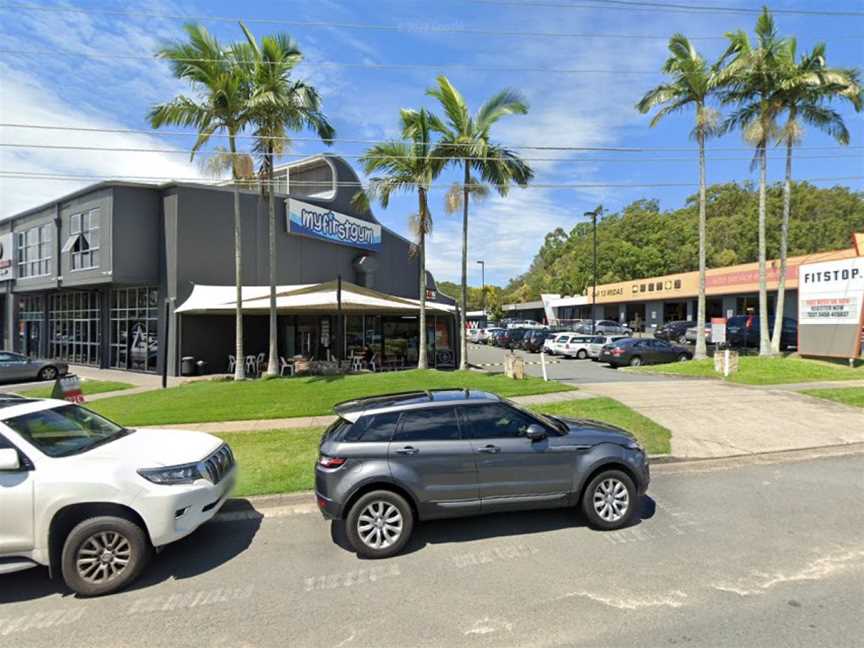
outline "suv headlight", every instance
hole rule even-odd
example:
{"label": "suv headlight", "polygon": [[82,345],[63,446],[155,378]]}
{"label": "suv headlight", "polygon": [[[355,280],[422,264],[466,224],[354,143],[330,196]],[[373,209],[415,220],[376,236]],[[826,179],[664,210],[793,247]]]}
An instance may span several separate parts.
{"label": "suv headlight", "polygon": [[199,468],[200,464],[196,463],[194,464],[188,464],[158,468],[138,470],[138,474],[153,483],[166,485],[187,484],[192,483],[197,480],[204,478]]}

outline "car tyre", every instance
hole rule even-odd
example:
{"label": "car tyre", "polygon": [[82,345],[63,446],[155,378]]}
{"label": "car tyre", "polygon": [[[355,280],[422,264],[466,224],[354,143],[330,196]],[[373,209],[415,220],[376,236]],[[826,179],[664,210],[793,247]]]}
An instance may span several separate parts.
{"label": "car tyre", "polygon": [[681,353],[677,358],[679,362],[684,362],[690,360],[690,356],[689,355],[685,353]]}
{"label": "car tyre", "polygon": [[582,497],[582,509],[590,527],[599,530],[613,530],[622,528],[628,525],[638,507],[636,488],[631,478],[625,473],[619,470],[607,470],[596,475],[586,487]]}
{"label": "car tyre", "polygon": [[50,366],[46,366],[39,370],[37,375],[38,379],[44,381],[51,380],[55,380],[59,373],[56,367]]}
{"label": "car tyre", "polygon": [[126,519],[112,516],[100,516],[85,520],[74,527],[65,540],[61,556],[61,571],[66,585],[80,596],[89,597],[105,595],[122,589],[137,579],[152,555],[152,549],[143,529],[138,525]]}
{"label": "car tyre", "polygon": [[[391,557],[399,553],[408,541],[413,530],[414,518],[412,509],[406,500],[398,494],[391,491],[379,490],[365,494],[355,502],[348,514],[346,522],[346,530],[350,544],[360,557],[375,559]],[[389,535],[398,529],[398,535]]]}
{"label": "car tyre", "polygon": [[578,351],[577,356],[576,354],[577,359],[581,359],[583,360],[587,358],[588,356],[587,352],[583,349]]}
{"label": "car tyre", "polygon": [[633,356],[630,360],[629,362],[629,366],[634,367],[638,367],[642,365],[642,361],[641,357],[637,356]]}

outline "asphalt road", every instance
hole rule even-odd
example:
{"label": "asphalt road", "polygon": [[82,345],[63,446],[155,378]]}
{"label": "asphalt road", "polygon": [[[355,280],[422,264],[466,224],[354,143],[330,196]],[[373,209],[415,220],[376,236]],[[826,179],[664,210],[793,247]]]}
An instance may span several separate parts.
{"label": "asphalt road", "polygon": [[102,599],[78,600],[47,580],[41,569],[0,578],[0,646],[28,647],[161,646],[253,647],[270,646],[687,646],[854,646],[864,637],[864,523],[861,515],[864,498],[864,454],[788,462],[737,466],[731,463],[658,466],[639,523],[625,530],[605,534],[588,530],[572,510],[489,516],[423,524],[406,554],[384,561],[362,561],[331,540],[331,525],[305,507],[284,510],[280,518],[212,523],[162,553],[133,590]]}
{"label": "asphalt road", "polygon": [[[547,360],[555,361],[547,364],[547,375],[551,379],[574,384],[587,383],[620,382],[653,382],[670,380],[670,377],[656,375],[638,374],[620,371],[607,365],[587,359],[582,360],[557,356],[546,356]],[[475,344],[469,344],[469,363],[480,366],[489,371],[503,371],[504,356],[508,352],[501,348]],[[523,356],[528,363],[525,368],[530,376],[542,376],[542,369],[540,365],[540,354],[516,350],[517,354]]]}

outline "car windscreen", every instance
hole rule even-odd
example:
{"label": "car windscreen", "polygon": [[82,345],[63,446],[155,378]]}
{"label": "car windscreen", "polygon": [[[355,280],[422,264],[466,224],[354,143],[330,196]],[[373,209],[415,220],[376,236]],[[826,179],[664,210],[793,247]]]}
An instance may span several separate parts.
{"label": "car windscreen", "polygon": [[130,431],[84,408],[72,404],[33,412],[6,419],[4,423],[32,445],[50,457],[60,457],[81,453],[130,433]]}

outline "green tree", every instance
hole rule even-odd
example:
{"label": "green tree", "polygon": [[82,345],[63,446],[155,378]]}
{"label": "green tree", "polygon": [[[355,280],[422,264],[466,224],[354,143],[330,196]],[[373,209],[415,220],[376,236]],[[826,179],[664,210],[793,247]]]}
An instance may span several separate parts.
{"label": "green tree", "polygon": [[277,267],[277,229],[275,197],[274,160],[284,153],[288,145],[288,132],[311,129],[327,144],[331,144],[336,132],[322,111],[320,95],[314,87],[302,81],[291,79],[291,71],[302,59],[302,54],[297,45],[288,35],[280,33],[263,37],[260,45],[242,21],[240,25],[247,42],[234,45],[233,52],[236,59],[243,62],[252,85],[248,105],[249,124],[254,128],[255,143],[253,150],[259,160],[259,173],[261,189],[267,199],[269,223],[269,342],[268,375],[275,376],[279,374],[278,338],[276,299]]}
{"label": "green tree", "polygon": [[719,75],[724,103],[735,104],[735,108],[722,127],[727,132],[737,128],[742,129],[745,139],[755,147],[755,160],[759,168],[759,207],[758,211],[760,355],[770,355],[768,315],[766,250],[767,146],[779,133],[777,119],[785,108],[777,93],[782,84],[783,62],[789,47],[789,41],[779,37],[771,14],[764,8],[755,25],[755,43],[751,43],[747,34],[740,30],[726,34],[730,44],[720,61],[728,62]]}
{"label": "green tree", "polygon": [[792,163],[793,149],[803,138],[803,124],[808,124],[826,133],[843,145],[849,145],[850,135],[842,116],[826,104],[835,99],[847,100],[858,113],[862,108],[862,90],[857,69],[828,68],[825,56],[826,44],[818,44],[813,50],[796,61],[796,42],[791,38],[783,52],[785,56],[781,61],[782,82],[774,98],[786,114],[786,119],[777,141],[786,147],[786,160],[780,245],[780,263],[774,327],[771,342],[771,354],[779,354],[785,297],[785,280],[792,192]]}
{"label": "green tree", "polygon": [[378,173],[383,175],[371,177],[366,194],[358,193],[356,200],[362,203],[367,198],[378,201],[386,208],[392,193],[402,191],[417,192],[419,210],[411,218],[411,228],[416,238],[416,249],[419,256],[419,279],[420,305],[418,367],[424,369],[428,367],[427,350],[426,309],[426,239],[432,228],[432,215],[428,205],[428,192],[433,181],[440,173],[444,165],[443,161],[433,154],[432,134],[444,128],[437,117],[425,109],[417,110],[402,109],[400,114],[402,125],[402,136],[412,142],[387,142],[375,145],[366,151],[360,160],[367,175]]}
{"label": "green tree", "polygon": [[172,43],[157,51],[157,57],[169,61],[174,77],[190,83],[195,92],[194,96],[180,95],[165,103],[154,106],[148,115],[153,128],[169,125],[194,127],[199,133],[191,152],[192,159],[216,132],[224,131],[228,136],[233,182],[236,305],[235,314],[236,329],[235,344],[236,360],[234,378],[239,381],[245,378],[243,357],[242,274],[242,252],[239,181],[243,176],[237,152],[236,138],[249,122],[248,103],[250,92],[250,81],[243,66],[203,26],[190,24],[184,27],[189,41]]}
{"label": "green tree", "polygon": [[675,34],[670,40],[668,46],[670,56],[663,65],[663,72],[672,79],[648,91],[638,103],[636,108],[643,114],[656,107],[660,108],[650,122],[652,128],[669,115],[692,106],[695,110],[695,125],[691,132],[691,137],[696,140],[698,148],[699,204],[698,244],[699,276],[697,318],[697,338],[694,356],[698,359],[707,357],[705,334],[706,307],[705,302],[706,260],[706,191],[705,168],[705,140],[717,132],[718,112],[707,105],[708,101],[714,92],[717,80],[714,68],[706,62],[689,40],[683,34]]}
{"label": "green tree", "polygon": [[533,177],[533,170],[513,152],[490,141],[490,132],[493,125],[503,117],[515,114],[527,114],[527,104],[519,93],[513,90],[505,90],[495,95],[481,106],[476,114],[472,116],[463,97],[444,75],[437,76],[437,86],[426,92],[438,100],[446,121],[440,128],[441,140],[435,150],[434,156],[447,158],[451,164],[463,166],[463,193],[462,200],[463,212],[462,235],[460,320],[460,369],[467,369],[467,342],[466,335],[468,231],[469,197],[471,191],[478,183],[472,180],[472,168],[479,176],[480,180],[489,184],[502,196],[507,195],[512,182],[524,187]]}

